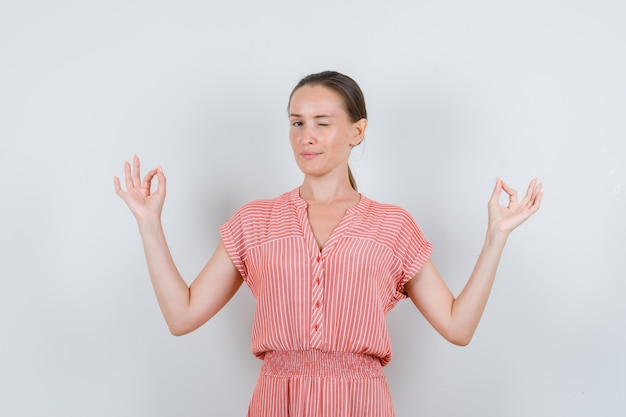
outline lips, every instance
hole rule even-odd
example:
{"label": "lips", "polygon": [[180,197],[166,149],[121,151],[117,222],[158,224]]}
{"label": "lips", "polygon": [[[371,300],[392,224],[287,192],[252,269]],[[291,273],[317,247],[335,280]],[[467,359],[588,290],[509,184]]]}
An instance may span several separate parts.
{"label": "lips", "polygon": [[314,158],[319,155],[320,155],[320,153],[312,152],[302,152],[301,155],[303,158],[309,160]]}

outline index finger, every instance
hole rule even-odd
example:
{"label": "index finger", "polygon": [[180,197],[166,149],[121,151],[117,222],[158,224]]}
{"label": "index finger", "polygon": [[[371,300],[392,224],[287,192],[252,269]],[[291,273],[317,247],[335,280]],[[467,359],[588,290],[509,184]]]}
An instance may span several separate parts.
{"label": "index finger", "polygon": [[510,187],[503,181],[502,182],[502,187],[505,192],[509,195],[509,199],[510,203],[517,203],[518,199],[516,190]]}
{"label": "index finger", "polygon": [[499,177],[497,178],[496,179],[496,183],[493,190],[490,200],[493,201],[498,202],[502,189],[502,181]]}

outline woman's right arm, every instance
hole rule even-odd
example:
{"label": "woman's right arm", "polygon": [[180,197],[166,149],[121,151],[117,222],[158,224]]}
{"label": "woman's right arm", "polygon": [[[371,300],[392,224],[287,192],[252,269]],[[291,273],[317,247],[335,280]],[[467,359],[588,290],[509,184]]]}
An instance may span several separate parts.
{"label": "woman's right arm", "polygon": [[[185,282],[175,265],[166,241],[161,222],[161,215],[166,192],[166,180],[161,168],[151,170],[142,181],[140,177],[140,159],[135,155],[132,169],[127,161],[124,166],[126,191],[122,189],[119,178],[114,177],[115,192],[124,200],[135,217],[139,228],[152,284],[160,307],[170,331],[173,335],[182,335],[193,331],[214,316],[233,296],[243,282],[241,276],[233,264],[221,240],[211,258],[190,286]],[[158,185],[155,191],[151,192],[151,182],[157,176]]]}

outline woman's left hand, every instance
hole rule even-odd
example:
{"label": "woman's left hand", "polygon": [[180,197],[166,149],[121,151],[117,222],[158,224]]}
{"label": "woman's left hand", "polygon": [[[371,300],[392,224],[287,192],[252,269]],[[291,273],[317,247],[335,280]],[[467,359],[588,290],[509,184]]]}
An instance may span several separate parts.
{"label": "woman's left hand", "polygon": [[[542,188],[542,184],[535,179],[530,182],[526,194],[521,201],[518,202],[517,191],[511,188],[499,178],[498,178],[488,205],[489,223],[489,227],[504,232],[508,234],[518,226],[532,216],[540,208],[540,204],[543,196]],[[503,190],[509,197],[508,205],[504,206],[499,203],[499,198]]]}

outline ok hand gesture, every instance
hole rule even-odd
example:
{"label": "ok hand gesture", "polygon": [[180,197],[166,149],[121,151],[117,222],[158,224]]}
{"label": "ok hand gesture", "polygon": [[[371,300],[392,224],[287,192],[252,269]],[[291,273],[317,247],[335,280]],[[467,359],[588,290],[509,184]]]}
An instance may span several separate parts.
{"label": "ok hand gesture", "polygon": [[[118,196],[123,199],[137,220],[138,221],[145,219],[160,219],[166,193],[166,179],[160,167],[151,170],[142,181],[140,177],[140,162],[138,157],[134,156],[132,170],[129,162],[125,162],[124,167],[126,191],[122,190],[120,183],[120,179],[115,175],[114,180],[115,190]],[[156,190],[151,192],[152,181],[156,175],[158,183]]]}
{"label": "ok hand gesture", "polygon": [[[498,178],[491,197],[488,204],[489,227],[504,232],[508,234],[518,226],[529,218],[539,209],[543,193],[541,192],[542,184],[535,179],[530,182],[526,194],[521,201],[518,202],[517,192]],[[507,206],[504,206],[499,203],[499,198],[503,190],[509,197],[509,202]]]}

